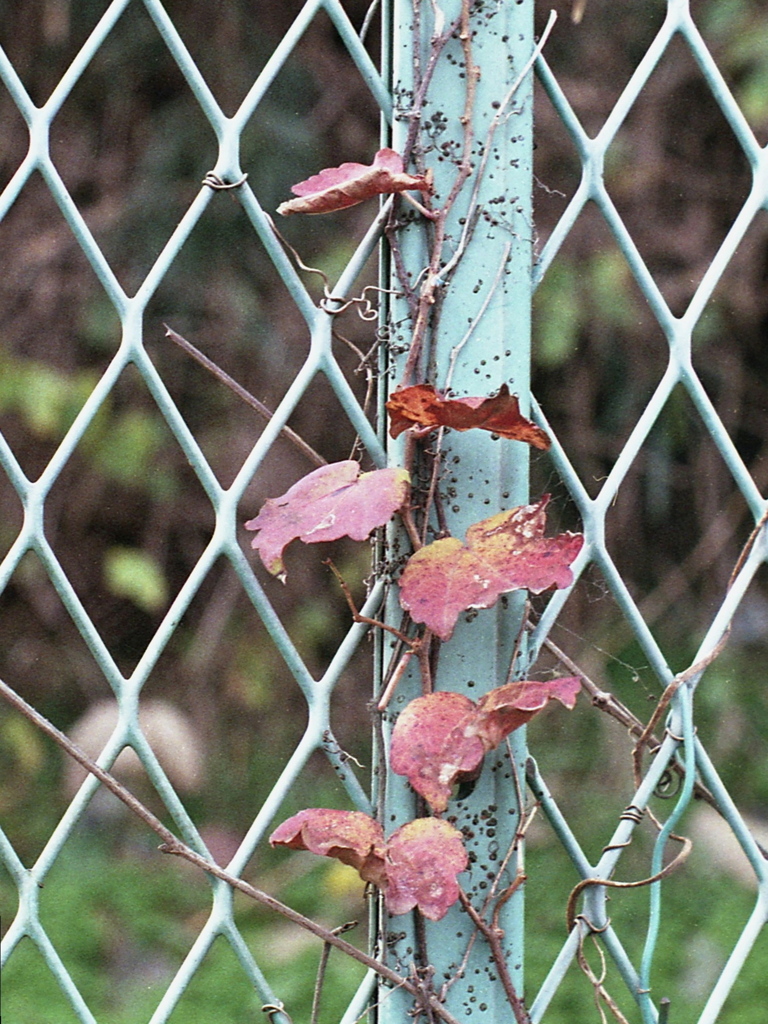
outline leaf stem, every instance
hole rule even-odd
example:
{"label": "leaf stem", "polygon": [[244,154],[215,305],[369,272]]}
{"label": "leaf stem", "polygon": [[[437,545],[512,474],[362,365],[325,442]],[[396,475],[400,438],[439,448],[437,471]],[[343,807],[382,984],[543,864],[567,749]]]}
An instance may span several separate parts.
{"label": "leaf stem", "polygon": [[331,559],[323,559],[323,564],[328,566],[336,578],[343,593],[354,620],[356,622],[387,631],[414,651],[419,647],[418,639],[412,639],[396,628],[379,620],[363,615],[357,609],[348,586]]}

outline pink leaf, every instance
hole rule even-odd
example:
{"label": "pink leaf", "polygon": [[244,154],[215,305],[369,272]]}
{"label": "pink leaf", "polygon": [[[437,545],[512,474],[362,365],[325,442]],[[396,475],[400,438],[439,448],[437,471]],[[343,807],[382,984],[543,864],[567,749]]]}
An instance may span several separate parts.
{"label": "pink leaf", "polygon": [[485,754],[496,747],[507,735],[527,722],[554,697],[570,709],[574,706],[581,685],[578,677],[563,677],[542,682],[530,680],[514,682],[489,691],[476,704],[464,695],[446,691],[433,693],[412,700],[397,718],[391,739],[390,766],[395,773],[407,777],[414,790],[424,797],[436,813],[445,811],[455,784],[478,778]]}
{"label": "pink leaf", "polygon": [[432,920],[440,920],[459,897],[459,889],[456,876],[467,868],[468,860],[461,833],[447,822],[433,818],[419,818],[399,828],[389,839],[387,853],[388,884],[385,893],[386,908],[393,914],[403,914],[417,906],[424,916]]}
{"label": "pink leaf", "polygon": [[270,845],[305,850],[323,856],[333,857],[356,869],[364,880],[382,887],[386,885],[385,843],[381,826],[367,815],[360,812],[325,809],[305,809],[282,823],[269,838]]}
{"label": "pink leaf", "polygon": [[384,148],[377,152],[371,165],[348,162],[338,167],[325,169],[312,177],[293,186],[291,190],[298,198],[282,203],[276,211],[284,216],[296,213],[318,214],[337,211],[357,204],[376,195],[416,190],[430,194],[432,190],[431,175],[417,176],[405,173],[402,159],[394,150]]}
{"label": "pink leaf", "polygon": [[268,571],[284,580],[285,573],[282,555],[286,546],[297,537],[305,543],[318,543],[348,536],[356,540],[364,540],[377,527],[387,522],[408,497],[409,473],[399,468],[382,469],[360,474],[360,465],[353,459],[320,467],[300,480],[279,498],[269,499],[255,518],[245,523],[246,529],[258,531],[252,542]]}
{"label": "pink leaf", "polygon": [[551,538],[544,537],[546,518],[545,509],[550,497],[546,494],[537,504],[507,510],[471,526],[467,532],[465,545],[457,538],[446,538],[427,545],[411,556],[399,580],[401,606],[443,640],[449,640],[461,611],[473,608],[490,608],[502,593],[517,589],[527,589],[534,593],[569,586],[574,580],[569,566],[582,548],[582,534],[565,533]]}
{"label": "pink leaf", "polygon": [[392,734],[390,752],[390,768],[397,774],[407,777],[413,789],[426,799],[435,812],[445,811],[454,785],[459,778],[469,780],[481,765],[485,752],[482,740],[476,735],[466,736],[464,732],[466,723],[471,722],[476,713],[476,706],[469,698],[454,692],[444,691],[419,697],[410,702],[398,717]]}
{"label": "pink leaf", "polygon": [[568,710],[573,708],[581,688],[580,677],[559,677],[543,681],[523,680],[513,682],[492,690],[482,696],[477,705],[476,723],[473,727],[487,751],[495,748],[507,735],[527,722],[537,713],[542,710],[551,699],[558,699]]}
{"label": "pink leaf", "polygon": [[461,833],[446,822],[435,819],[417,819],[401,827],[385,842],[380,825],[367,815],[357,812],[322,809],[306,809],[281,824],[270,836],[271,845],[303,850],[337,859],[357,869],[363,879],[376,885],[383,891],[388,910],[393,914],[405,913],[417,905],[426,917],[435,920],[441,919],[458,897],[457,875],[466,868],[468,860]]}

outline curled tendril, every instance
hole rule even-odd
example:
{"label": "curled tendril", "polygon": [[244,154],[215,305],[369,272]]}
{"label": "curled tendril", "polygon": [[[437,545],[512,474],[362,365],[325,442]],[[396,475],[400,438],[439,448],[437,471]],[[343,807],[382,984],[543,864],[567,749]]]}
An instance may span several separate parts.
{"label": "curled tendril", "polygon": [[338,315],[353,306],[357,307],[358,316],[364,321],[375,321],[378,317],[378,311],[367,296],[368,291],[398,295],[400,293],[394,290],[381,288],[373,285],[367,285],[359,296],[346,300],[332,295],[326,285],[325,294],[319,305],[323,311],[334,315]]}
{"label": "curled tendril", "polygon": [[[347,300],[341,297],[333,295],[328,277],[321,269],[309,266],[301,258],[296,250],[277,229],[272,218],[266,215],[272,229],[276,237],[293,258],[296,264],[302,271],[314,274],[320,277],[323,283],[324,297],[319,301],[319,306],[322,311],[335,316],[344,312],[352,306],[356,306],[359,317],[364,321],[369,322],[375,321],[378,317],[378,311],[366,295],[370,291],[395,295],[403,294],[395,289],[387,289],[372,285],[366,286],[360,295]],[[234,186],[215,186],[211,187],[236,187]],[[210,181],[205,182],[210,185]]]}
{"label": "curled tendril", "polygon": [[654,796],[664,799],[669,799],[675,797],[680,790],[682,783],[680,776],[673,772],[671,769],[667,768],[660,778],[654,790]]}

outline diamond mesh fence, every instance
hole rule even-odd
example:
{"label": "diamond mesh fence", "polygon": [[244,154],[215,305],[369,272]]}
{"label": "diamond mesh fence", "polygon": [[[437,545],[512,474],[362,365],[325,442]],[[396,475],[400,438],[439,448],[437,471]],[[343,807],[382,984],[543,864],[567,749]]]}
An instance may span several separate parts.
{"label": "diamond mesh fence", "polygon": [[[367,10],[336,0],[213,17],[206,7],[121,0],[108,4],[47,4],[38,26],[57,72],[14,58],[25,35],[11,17],[0,60],[8,134],[29,146],[4,161],[0,240],[10,296],[0,350],[3,678],[143,796],[167,825],[198,853],[331,923],[366,914],[355,875],[271,853],[265,839],[278,820],[310,804],[371,811],[369,717],[369,625],[351,621],[343,598],[307,554],[289,556],[285,588],[257,568],[241,524],[319,461],[361,456],[368,467],[399,463],[404,448],[384,440],[383,402],[406,361],[410,310],[381,244],[392,203],[343,212],[329,233],[287,221],[282,241],[268,215],[296,178],[345,159],[369,160],[381,114],[384,143],[403,151],[431,46],[463,5],[387,4]],[[765,245],[768,152],[754,134],[767,59],[765,18],[723,1],[698,10],[680,0],[645,5],[623,82],[592,108],[577,61],[600,60],[600,27],[623,28],[589,0],[579,25],[564,14],[535,65],[541,166],[533,166],[532,73],[518,80],[534,50],[532,3],[470,5],[475,58],[481,69],[472,157],[485,176],[456,208],[438,274],[452,272],[429,375],[461,394],[489,393],[506,381],[553,441],[531,464],[531,490],[551,491],[564,526],[585,531],[572,588],[471,615],[441,654],[440,686],[476,695],[504,681],[522,619],[528,624],[516,667],[522,678],[556,669],[581,676],[586,694],[573,716],[546,716],[511,747],[512,773],[501,758],[459,802],[456,819],[472,842],[472,894],[525,820],[527,881],[504,906],[505,958],[531,1021],[605,1020],[757,1023],[764,1007],[768,866],[756,837],[765,794],[765,705],[758,688],[763,531],[748,540],[743,518],[762,527],[760,453],[733,424],[729,389],[708,386],[713,361],[740,352],[722,312],[731,269]],[[369,1013],[402,1017],[413,1001],[333,952],[319,1019],[311,1001],[318,951],[220,881],[166,863],[93,776],[61,767],[26,720],[4,709],[0,749],[5,760],[0,841],[4,1017],[13,1023],[226,1020],[358,1019]],[[682,289],[674,286],[627,196],[643,195],[643,96],[666,89],[680,119],[699,131],[696,110],[675,94],[682,64],[715,109],[747,182],[725,229]],[[444,450],[450,531],[528,498],[528,455],[468,434],[448,433]],[[484,939],[469,940],[465,913],[455,908],[426,935],[455,1017],[510,1018]],[[456,155],[467,88],[458,19],[419,113],[440,195]],[[686,432],[696,434],[718,479],[725,518],[680,519],[686,542],[674,548],[675,496]],[[265,424],[165,337],[163,322],[207,343],[273,410]],[[363,614],[401,622],[376,574],[353,592]],[[403,227],[401,257],[416,280],[426,265],[417,213]],[[369,552],[339,541],[332,556],[349,583],[370,573]],[[393,917],[388,956],[407,973],[419,935]],[[414,798],[404,783],[389,779],[387,819],[411,818]],[[657,155],[662,191],[683,191],[670,149]],[[102,135],[76,135],[83,112],[98,111]],[[709,587],[693,587],[717,550],[724,560]],[[360,296],[382,306],[377,334],[363,299],[341,314],[342,303]],[[715,42],[730,17],[738,58]],[[103,171],[98,188],[79,169],[97,154]],[[325,295],[290,246],[331,281]],[[509,89],[514,91],[493,141],[488,130]],[[715,53],[738,70],[739,91],[726,81]],[[595,346],[584,351],[588,317],[601,321]],[[136,177],[124,181],[115,154],[121,146]],[[654,570],[657,545],[677,571]],[[531,394],[528,334],[532,306],[534,376]],[[597,395],[578,365],[609,384]],[[419,687],[406,678],[393,710]],[[379,678],[387,669],[384,645],[373,656]],[[532,170],[542,199],[530,208]],[[148,109],[139,129],[126,116]],[[247,60],[236,48],[249,29]],[[523,775],[530,800],[518,806]]]}

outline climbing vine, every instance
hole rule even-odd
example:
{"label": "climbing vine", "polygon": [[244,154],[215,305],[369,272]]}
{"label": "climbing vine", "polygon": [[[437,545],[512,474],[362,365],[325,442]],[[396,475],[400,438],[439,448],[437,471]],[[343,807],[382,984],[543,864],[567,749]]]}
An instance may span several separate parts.
{"label": "climbing vine", "polygon": [[[522,880],[518,872],[510,886],[498,887],[526,825],[522,822],[492,888],[496,906],[488,919],[489,900],[475,908],[460,883],[470,861],[463,836],[449,814],[451,800],[479,777],[485,756],[553,699],[572,709],[582,684],[578,676],[536,680],[517,677],[514,656],[506,682],[473,701],[440,685],[437,650],[451,639],[460,616],[494,606],[502,596],[516,590],[536,594],[573,584],[572,564],[584,544],[580,533],[546,533],[547,494],[531,504],[501,510],[469,526],[463,538],[452,536],[443,510],[442,447],[446,431],[486,430],[502,442],[549,449],[548,434],[521,413],[519,401],[503,380],[490,394],[457,396],[450,389],[455,352],[445,379],[436,380],[433,357],[444,299],[484,211],[478,198],[494,133],[508,117],[515,92],[531,67],[526,65],[507,94],[499,99],[485,139],[477,149],[473,126],[476,85],[481,74],[472,57],[472,2],[463,0],[460,15],[448,26],[436,14],[427,60],[416,72],[408,137],[402,153],[382,148],[369,164],[347,163],[323,170],[291,188],[295,197],[278,207],[279,215],[330,214],[377,196],[389,196],[386,234],[400,292],[411,321],[400,376],[385,402],[390,437],[404,439],[402,465],[364,472],[355,459],[315,468],[283,494],[270,500],[244,526],[255,534],[251,543],[266,569],[289,586],[283,554],[295,539],[310,545],[347,536],[360,542],[398,516],[411,553],[378,568],[396,589],[403,617],[399,627],[358,613],[346,582],[337,574],[354,619],[397,638],[374,714],[388,717],[388,706],[412,659],[418,662],[422,693],[394,718],[386,772],[404,776],[419,798],[417,815],[386,836],[382,822],[358,811],[308,807],[278,826],[269,838],[273,845],[334,857],[356,869],[363,880],[379,889],[389,916],[410,912],[437,921],[459,902],[485,937],[517,1023],[529,1020],[524,1004],[514,987],[502,950],[498,911]],[[433,148],[428,129],[421,125],[425,101],[437,63],[452,38],[460,42],[466,87],[461,142],[452,153],[455,178],[440,198],[427,157]],[[429,255],[419,275],[408,274],[399,230],[421,224]],[[448,234],[449,217],[461,196],[467,213],[458,240]],[[351,302],[333,296],[327,287],[322,309],[338,316]],[[428,970],[419,983],[423,998],[434,996]],[[498,285],[511,251],[508,243],[489,297]],[[310,270],[292,249],[300,269]]]}

